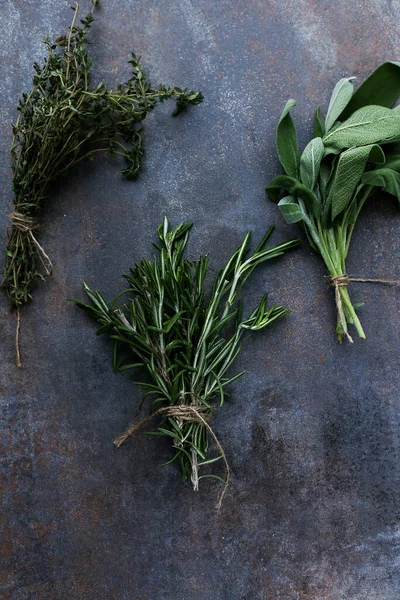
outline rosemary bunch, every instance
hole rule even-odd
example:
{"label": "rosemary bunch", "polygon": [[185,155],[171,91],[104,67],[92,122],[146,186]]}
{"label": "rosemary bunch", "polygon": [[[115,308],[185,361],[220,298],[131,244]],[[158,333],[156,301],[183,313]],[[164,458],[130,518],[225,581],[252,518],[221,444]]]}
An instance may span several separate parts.
{"label": "rosemary bunch", "polygon": [[[209,423],[216,398],[221,406],[227,394],[226,387],[242,375],[243,371],[233,375],[227,373],[239,353],[243,335],[247,332],[260,330],[289,312],[280,306],[267,307],[268,294],[264,295],[256,308],[244,319],[242,312],[242,304],[238,297],[243,285],[258,264],[281,255],[299,242],[293,240],[265,247],[273,229],[269,229],[254,252],[249,254],[249,232],[224,267],[218,271],[209,296],[205,291],[205,280],[208,268],[208,257],[202,256],[196,261],[183,258],[192,224],[181,224],[171,230],[167,218],[158,229],[159,243],[154,245],[160,257],[150,260],[143,259],[125,276],[129,287],[119,294],[109,305],[97,291],[93,291],[84,283],[84,289],[91,303],[73,300],[101,324],[98,334],[107,332],[113,341],[113,366],[118,371],[139,369],[149,376],[151,382],[137,382],[147,390],[142,400],[152,397],[150,413],[162,416],[162,422],[152,434],[166,436],[172,441],[173,457],[168,463],[175,461],[179,464],[183,479],[190,478],[196,491],[200,479],[207,477],[221,478],[203,471],[208,465],[223,458],[227,468],[226,484],[230,472],[224,453]],[[219,454],[211,459],[207,455],[210,436],[216,441]],[[136,430],[137,425],[130,428],[115,444],[120,444]],[[128,294],[128,300],[122,305],[118,301],[123,294]]]}
{"label": "rosemary bunch", "polygon": [[296,104],[294,100],[289,100],[284,109],[277,128],[277,151],[285,173],[277,177],[267,186],[266,191],[272,201],[278,201],[282,191],[289,193],[279,201],[278,205],[287,223],[301,222],[311,247],[321,254],[330,275],[330,282],[334,286],[338,315],[336,332],[339,342],[345,336],[352,342],[348,329],[348,323],[354,325],[360,338],[366,338],[356,310],[360,304],[352,304],[347,287],[350,281],[374,281],[384,283],[397,283],[390,281],[353,278],[347,276],[346,261],[355,224],[362,208],[367,199],[379,188],[400,198],[400,147],[395,143],[400,141],[400,111],[398,107],[391,109],[400,94],[400,63],[390,62],[383,64],[365,80],[354,94],[353,77],[341,79],[334,88],[325,119],[319,106],[315,112],[313,138],[300,155],[295,128],[289,112]]}
{"label": "rosemary bunch", "polygon": [[47,37],[44,41],[48,54],[42,65],[34,64],[33,87],[29,93],[23,95],[18,107],[19,115],[13,130],[12,158],[14,206],[9,229],[2,285],[6,290],[12,306],[19,307],[31,299],[32,284],[51,272],[51,262],[37,239],[38,219],[49,193],[49,183],[68,172],[83,159],[93,159],[97,153],[105,151],[124,158],[126,166],[122,172],[128,179],[136,179],[141,166],[143,155],[143,140],[138,125],[158,104],[172,97],[176,99],[176,115],[189,104],[199,104],[202,99],[201,93],[161,85],[155,88],[146,79],[138,58],[133,53],[131,59],[132,75],[126,83],[121,84],[114,90],[106,88],[102,83],[94,88],[90,86],[90,73],[92,62],[88,53],[88,31],[94,19],[92,13],[98,0],[93,0],[92,12],[86,14],[77,26],[78,3],[74,10],[73,21],[67,36],[61,36],[53,44]]}

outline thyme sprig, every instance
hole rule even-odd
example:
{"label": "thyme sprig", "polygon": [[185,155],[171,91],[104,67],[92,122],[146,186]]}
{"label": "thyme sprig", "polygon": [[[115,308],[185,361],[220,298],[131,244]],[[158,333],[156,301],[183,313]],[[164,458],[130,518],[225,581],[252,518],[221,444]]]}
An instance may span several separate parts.
{"label": "thyme sprig", "polygon": [[267,186],[266,191],[273,201],[278,201],[282,190],[289,194],[280,200],[278,205],[287,223],[301,222],[311,247],[321,255],[327,267],[335,294],[338,314],[336,332],[339,342],[345,336],[352,343],[347,324],[354,324],[360,338],[366,338],[356,310],[361,304],[352,304],[347,285],[353,281],[400,285],[394,280],[348,277],[346,269],[346,261],[355,225],[361,210],[368,198],[380,188],[400,199],[400,107],[391,108],[400,94],[400,63],[386,62],[374,71],[354,93],[353,77],[341,79],[334,88],[325,119],[319,106],[315,112],[313,137],[300,156],[295,128],[289,112],[296,104],[294,100],[288,100],[277,127],[277,151],[285,173],[277,177]]}
{"label": "thyme sprig", "polygon": [[[289,313],[281,306],[267,307],[268,294],[264,294],[258,305],[247,317],[243,317],[242,302],[239,298],[242,287],[257,266],[263,262],[277,257],[298,244],[298,240],[292,240],[265,247],[274,227],[269,229],[253,253],[249,253],[249,232],[224,267],[217,272],[210,295],[205,293],[205,280],[208,269],[208,257],[202,256],[196,261],[183,258],[192,224],[181,224],[171,230],[167,218],[158,229],[159,242],[154,245],[159,255],[158,259],[151,260],[143,259],[125,276],[129,286],[108,304],[99,292],[93,291],[84,283],[84,289],[91,303],[73,300],[101,324],[98,334],[107,332],[113,341],[113,366],[116,371],[137,370],[147,373],[149,381],[136,382],[147,390],[141,404],[151,397],[150,413],[164,414],[161,423],[153,434],[168,437],[172,442],[174,456],[168,463],[175,461],[179,464],[183,479],[190,478],[196,491],[200,480],[207,477],[221,478],[203,471],[212,463],[225,457],[221,449],[216,457],[209,458],[207,454],[210,437],[209,423],[216,401],[222,406],[227,395],[226,387],[243,375],[244,371],[232,375],[228,371],[240,352],[242,339],[245,333],[259,330]],[[136,429],[134,426],[119,440],[117,445]],[[119,300],[125,293],[129,299],[121,305]],[[169,407],[178,407],[175,412]]]}
{"label": "thyme sprig", "polygon": [[123,157],[127,165],[122,172],[126,178],[133,180],[137,177],[143,161],[143,141],[141,131],[138,126],[160,101],[176,98],[176,115],[190,104],[196,105],[202,101],[201,93],[175,87],[153,86],[145,77],[139,58],[133,53],[129,62],[132,67],[132,76],[113,91],[101,83],[96,87],[90,86],[90,73],[92,62],[88,52],[88,32],[94,19],[92,12],[98,0],[93,0],[92,11],[77,24],[78,4],[74,8],[73,20],[68,35],[59,37],[54,43],[45,37],[47,56],[42,65],[34,64],[33,88],[23,96],[18,105],[19,116],[13,128],[12,158],[14,206],[9,229],[2,285],[7,293],[12,306],[19,307],[32,298],[32,285],[51,273],[51,262],[38,240],[39,217],[48,197],[50,183],[71,171],[74,166],[85,159],[93,159],[97,153],[106,152]]}

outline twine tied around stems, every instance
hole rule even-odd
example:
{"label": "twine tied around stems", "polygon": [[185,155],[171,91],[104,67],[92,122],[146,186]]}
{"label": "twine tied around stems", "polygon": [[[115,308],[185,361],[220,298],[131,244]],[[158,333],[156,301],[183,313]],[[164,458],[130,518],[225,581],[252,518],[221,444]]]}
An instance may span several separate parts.
{"label": "twine tied around stems", "polygon": [[[11,223],[11,227],[22,232],[26,232],[38,250],[38,254],[47,275],[51,274],[53,265],[49,257],[32,232],[39,228],[39,223],[32,217],[14,210],[10,215]],[[44,263],[46,259],[48,264]]]}
{"label": "twine tied around stems", "polygon": [[[27,234],[31,239],[34,245],[37,249],[39,258],[44,268],[47,276],[51,275],[53,265],[49,257],[32,232],[38,229],[39,225],[35,218],[17,211],[13,211],[10,215],[11,225],[11,229],[13,229]],[[19,344],[20,318],[20,309],[18,306],[17,311],[17,319],[15,340],[16,362],[18,368],[22,367]]]}
{"label": "twine tied around stems", "polygon": [[[193,406],[181,404],[161,408],[154,412],[147,418],[129,427],[122,435],[115,439],[114,445],[119,448],[126,440],[145,424],[152,420],[155,416],[162,415],[168,417],[175,417],[183,422],[188,422],[201,423],[205,426],[215,442],[218,450],[224,461],[226,474],[224,485],[218,499],[216,507],[221,508],[223,498],[229,483],[230,475],[230,468],[224,451],[215,433],[207,421],[207,419],[210,415],[206,413],[207,407],[199,405]],[[193,464],[192,482],[195,490],[198,491],[197,459]]]}
{"label": "twine tied around stems", "polygon": [[399,286],[400,288],[400,280],[375,279],[369,278],[363,278],[351,277],[346,274],[340,274],[342,275],[333,276],[328,279],[329,284],[334,287],[335,293],[335,298],[339,320],[344,332],[350,343],[353,343],[353,339],[348,332],[346,318],[345,318],[342,300],[340,293],[340,287],[347,287],[349,283],[353,282],[370,283],[378,283],[386,285]]}

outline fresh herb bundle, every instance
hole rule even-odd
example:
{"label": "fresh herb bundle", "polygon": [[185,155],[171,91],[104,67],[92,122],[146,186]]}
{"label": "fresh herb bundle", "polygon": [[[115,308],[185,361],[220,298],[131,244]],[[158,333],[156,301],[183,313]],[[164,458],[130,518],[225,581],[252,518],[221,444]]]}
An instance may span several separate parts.
{"label": "fresh herb bundle", "polygon": [[136,179],[141,166],[143,155],[143,140],[138,124],[160,103],[172,97],[176,98],[176,114],[190,104],[199,104],[202,99],[201,93],[161,85],[155,89],[146,79],[138,58],[133,54],[129,62],[132,66],[132,76],[126,83],[118,85],[116,90],[108,89],[102,83],[92,89],[89,79],[92,62],[88,53],[88,31],[94,19],[92,13],[97,1],[92,0],[92,12],[85,15],[77,27],[78,3],[75,8],[69,35],[60,37],[53,43],[48,39],[43,39],[48,53],[43,65],[34,64],[33,86],[29,94],[24,94],[18,106],[19,116],[13,128],[12,160],[13,176],[14,210],[11,216],[2,285],[6,290],[12,306],[19,307],[31,299],[32,284],[51,272],[51,262],[37,239],[38,218],[48,197],[50,183],[70,171],[76,164],[85,159],[93,159],[97,153],[106,151],[113,155],[120,155],[126,160],[126,168],[121,172],[129,179]]}
{"label": "fresh herb bundle", "polygon": [[[84,283],[84,289],[91,302],[87,304],[78,300],[73,300],[101,324],[98,334],[107,332],[113,341],[113,366],[116,371],[138,369],[147,373],[151,382],[137,382],[147,390],[142,400],[153,397],[150,407],[151,414],[162,416],[162,422],[153,434],[165,436],[172,440],[174,456],[168,463],[175,461],[179,464],[183,479],[190,477],[196,491],[200,479],[207,477],[221,478],[216,475],[198,473],[205,467],[223,457],[227,469],[224,490],[229,478],[229,469],[223,450],[209,424],[215,399],[222,405],[227,394],[225,388],[243,374],[229,375],[228,370],[240,352],[241,339],[246,332],[259,330],[290,312],[279,306],[267,307],[268,294],[264,295],[256,308],[244,319],[242,313],[242,302],[238,298],[241,288],[258,264],[279,256],[297,244],[299,240],[292,240],[268,247],[264,247],[274,228],[269,229],[253,253],[249,255],[249,233],[224,267],[216,275],[210,296],[205,293],[205,280],[208,269],[208,258],[202,255],[197,262],[183,258],[192,224],[181,224],[171,230],[167,218],[158,229],[159,243],[154,245],[159,254],[159,259],[149,260],[144,259],[124,276],[130,285],[109,305],[97,291],[93,291]],[[220,454],[212,458],[207,457],[210,434],[216,442]],[[118,446],[143,423],[131,427],[115,442]],[[118,304],[123,293],[130,296],[126,303]]]}
{"label": "fresh herb bundle", "polygon": [[289,112],[296,104],[294,100],[289,100],[284,109],[277,128],[277,152],[285,173],[277,177],[267,186],[266,191],[272,201],[278,201],[282,191],[289,193],[277,203],[287,223],[301,222],[312,248],[320,253],[329,271],[331,283],[334,287],[338,314],[336,333],[340,342],[345,335],[352,343],[347,324],[354,324],[360,338],[366,338],[356,311],[359,305],[353,305],[347,287],[350,281],[376,282],[398,284],[394,281],[365,279],[348,277],[345,263],[356,221],[366,200],[379,188],[400,199],[400,146],[395,143],[400,141],[400,111],[398,107],[391,109],[400,94],[400,63],[388,62],[383,64],[365,80],[354,94],[353,77],[341,79],[334,88],[325,119],[319,105],[315,113],[313,137],[300,155],[295,128]]}

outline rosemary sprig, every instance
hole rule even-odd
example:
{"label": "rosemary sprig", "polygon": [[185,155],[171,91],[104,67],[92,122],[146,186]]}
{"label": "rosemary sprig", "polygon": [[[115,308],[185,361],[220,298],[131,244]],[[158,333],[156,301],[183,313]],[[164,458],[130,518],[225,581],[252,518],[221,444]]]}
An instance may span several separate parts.
{"label": "rosemary sprig", "polygon": [[[213,282],[211,294],[205,293],[205,280],[208,268],[208,257],[202,256],[196,261],[183,258],[192,224],[181,224],[171,230],[167,218],[158,229],[159,243],[154,245],[160,256],[151,261],[144,259],[124,276],[128,282],[128,288],[119,294],[113,302],[107,303],[98,291],[93,291],[84,283],[84,289],[90,300],[90,305],[78,300],[73,300],[101,324],[98,334],[107,332],[113,341],[113,366],[116,371],[137,370],[148,373],[151,382],[136,382],[147,390],[141,402],[152,396],[149,412],[164,416],[154,435],[166,436],[171,440],[174,454],[170,462],[177,461],[184,479],[190,478],[196,491],[200,480],[207,477],[221,478],[203,471],[209,464],[226,457],[217,441],[219,454],[211,459],[207,456],[210,434],[217,439],[209,424],[216,398],[222,406],[227,395],[226,387],[242,375],[243,371],[233,375],[227,373],[240,351],[243,335],[247,332],[259,330],[290,312],[280,306],[267,307],[268,294],[264,294],[258,306],[244,319],[242,313],[242,303],[238,297],[243,286],[257,265],[267,260],[277,257],[298,244],[297,239],[265,247],[274,227],[269,229],[253,253],[249,254],[249,232],[224,267],[220,269]],[[134,425],[117,441],[118,445],[138,427]],[[128,301],[119,305],[119,298],[128,293]]]}
{"label": "rosemary sprig", "polygon": [[353,95],[353,77],[341,79],[334,88],[325,120],[318,106],[314,121],[314,136],[300,156],[295,128],[289,112],[296,104],[293,99],[287,102],[277,128],[277,151],[285,173],[277,177],[267,186],[266,191],[272,201],[278,201],[282,190],[290,194],[280,200],[278,205],[287,223],[301,222],[311,247],[321,255],[327,267],[335,293],[338,314],[336,332],[339,342],[345,336],[352,342],[348,329],[348,323],[354,325],[360,338],[366,338],[356,310],[361,304],[352,304],[347,287],[350,281],[373,282],[400,285],[397,281],[348,277],[346,269],[346,261],[354,228],[362,207],[378,187],[400,199],[400,145],[400,107],[392,108],[400,93],[400,63],[386,62],[370,75]]}
{"label": "rosemary sprig", "polygon": [[23,95],[18,107],[19,115],[13,130],[12,156],[14,208],[9,229],[2,285],[7,293],[12,306],[19,307],[32,298],[32,285],[51,273],[51,261],[37,239],[38,219],[48,197],[49,185],[52,181],[69,172],[76,164],[85,159],[93,159],[97,153],[106,151],[124,158],[126,166],[122,172],[128,179],[134,180],[138,174],[143,160],[143,140],[138,124],[161,102],[173,97],[176,101],[176,115],[190,104],[199,104],[202,100],[202,93],[161,85],[156,88],[147,81],[138,57],[134,54],[129,62],[132,67],[132,77],[113,91],[101,83],[95,88],[90,87],[90,73],[92,62],[88,53],[88,31],[94,19],[92,12],[98,0],[92,0],[92,9],[77,26],[78,6],[77,2],[69,35],[60,37],[53,43],[47,38],[43,39],[48,53],[43,65],[34,64],[33,87],[29,93]]}

